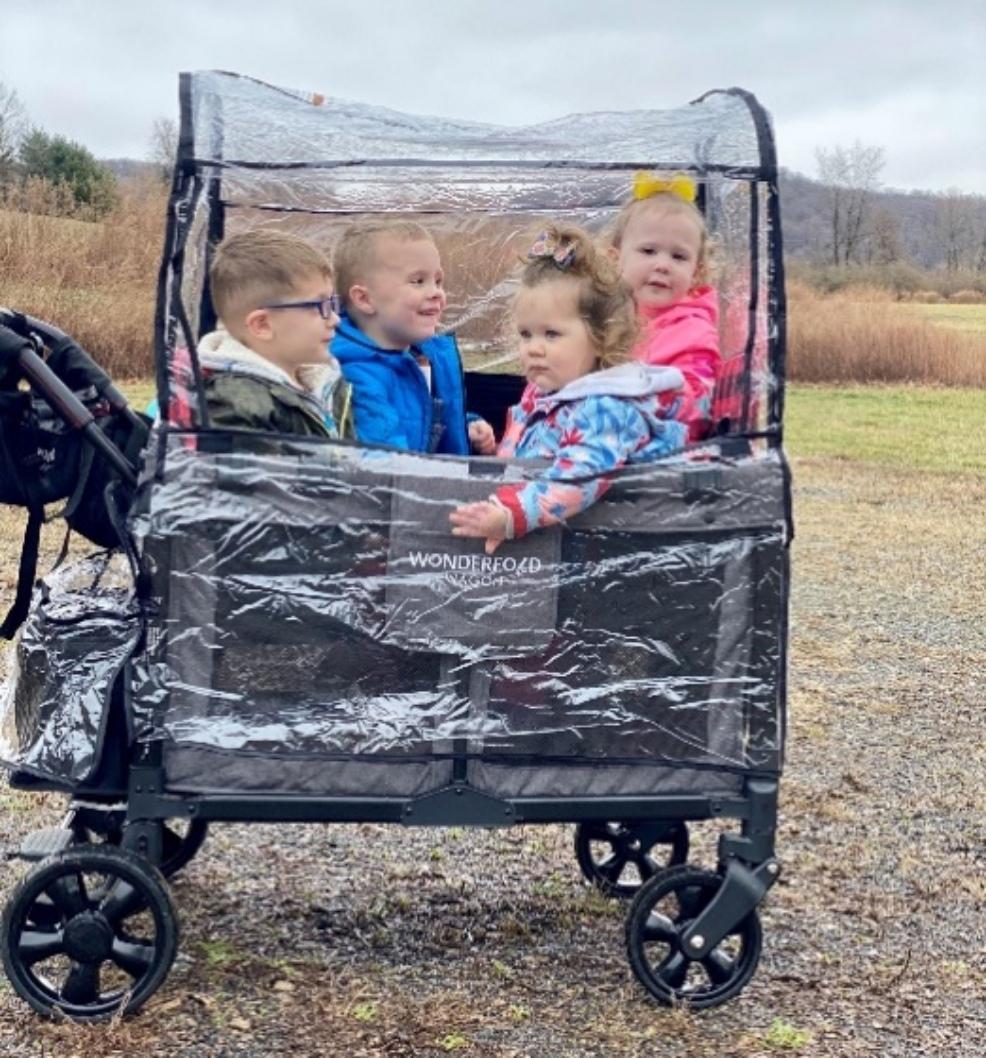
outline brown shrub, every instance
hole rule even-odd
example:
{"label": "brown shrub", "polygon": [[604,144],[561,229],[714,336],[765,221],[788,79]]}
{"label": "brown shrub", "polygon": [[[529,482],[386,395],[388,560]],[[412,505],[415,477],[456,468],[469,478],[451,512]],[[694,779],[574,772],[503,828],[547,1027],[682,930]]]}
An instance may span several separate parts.
{"label": "brown shrub", "polygon": [[858,303],[847,294],[820,296],[798,287],[789,290],[788,377],[799,382],[919,382],[978,387],[986,386],[986,341],[939,326],[888,303]]}
{"label": "brown shrub", "polygon": [[981,304],[986,302],[986,295],[976,290],[970,290],[962,289],[950,295],[948,300],[953,303],[966,304]]}

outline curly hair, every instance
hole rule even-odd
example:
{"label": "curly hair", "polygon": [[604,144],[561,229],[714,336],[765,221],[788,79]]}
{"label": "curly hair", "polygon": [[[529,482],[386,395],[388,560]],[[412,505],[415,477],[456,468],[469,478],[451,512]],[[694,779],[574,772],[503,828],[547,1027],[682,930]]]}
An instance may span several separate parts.
{"label": "curly hair", "polygon": [[520,290],[533,288],[549,282],[569,279],[578,282],[578,311],[599,354],[599,366],[605,368],[630,360],[639,329],[632,295],[622,280],[614,263],[587,232],[574,226],[552,225],[540,232],[530,255],[525,259],[520,275]]}

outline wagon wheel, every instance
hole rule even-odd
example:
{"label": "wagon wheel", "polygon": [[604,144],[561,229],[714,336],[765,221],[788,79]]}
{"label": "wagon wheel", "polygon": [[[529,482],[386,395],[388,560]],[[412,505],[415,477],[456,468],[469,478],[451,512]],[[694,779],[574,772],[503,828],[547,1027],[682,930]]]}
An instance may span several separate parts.
{"label": "wagon wheel", "polygon": [[606,895],[627,899],[633,897],[642,884],[665,867],[683,864],[687,858],[689,846],[688,828],[684,822],[654,823],[589,822],[576,826],[574,845],[576,858],[583,876]]}
{"label": "wagon wheel", "polygon": [[[208,832],[208,823],[200,819],[189,820],[180,819],[162,823],[162,861],[156,866],[166,878],[170,878],[190,862],[202,847]],[[117,846],[121,845],[124,825],[121,813],[84,812],[76,813],[70,825],[76,842],[97,844],[104,843]]]}
{"label": "wagon wheel", "polygon": [[105,1021],[120,1011],[127,1014],[139,1008],[163,982],[175,957],[178,937],[177,913],[160,872],[129,851],[109,846],[66,849],[41,862],[22,879],[3,910],[0,956],[12,987],[33,1009],[47,1016],[63,1015],[78,1021]]}
{"label": "wagon wheel", "polygon": [[629,909],[626,924],[626,943],[631,966],[636,976],[652,996],[664,1005],[685,1005],[697,1009],[716,1007],[737,995],[751,979],[758,963],[762,944],[762,931],[758,913],[755,909],[703,958],[691,961],[684,951],[680,938],[691,923],[710,902],[723,882],[722,876],[713,872],[686,866],[666,869],[641,887]]}

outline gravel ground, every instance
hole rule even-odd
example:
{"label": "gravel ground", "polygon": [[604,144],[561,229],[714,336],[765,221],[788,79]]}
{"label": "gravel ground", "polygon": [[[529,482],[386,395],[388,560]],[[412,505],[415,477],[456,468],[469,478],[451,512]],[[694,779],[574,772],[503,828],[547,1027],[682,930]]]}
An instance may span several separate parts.
{"label": "gravel ground", "polygon": [[[957,478],[866,468],[831,460],[796,460],[798,538],[795,543],[789,744],[777,848],[786,871],[762,910],[766,944],[757,975],[737,1001],[702,1015],[653,1006],[632,977],[623,952],[623,910],[584,886],[573,860],[570,827],[529,827],[493,832],[350,826],[216,827],[204,851],[172,885],[183,928],[179,956],[168,980],[143,1010],[131,1020],[96,1027],[44,1023],[0,983],[0,1054],[28,1058],[73,1058],[84,1055],[203,1058],[344,1055],[419,1056],[458,1053],[487,1057],[765,1056],[786,1053],[837,1058],[986,1055],[986,757],[983,752],[986,570],[986,477]],[[0,845],[14,844],[30,828],[57,822],[60,799],[1,790]],[[713,865],[716,829],[700,830],[691,861]],[[0,525],[0,569],[9,570],[16,534]],[[0,890],[7,892],[23,870],[17,862],[0,864]]]}

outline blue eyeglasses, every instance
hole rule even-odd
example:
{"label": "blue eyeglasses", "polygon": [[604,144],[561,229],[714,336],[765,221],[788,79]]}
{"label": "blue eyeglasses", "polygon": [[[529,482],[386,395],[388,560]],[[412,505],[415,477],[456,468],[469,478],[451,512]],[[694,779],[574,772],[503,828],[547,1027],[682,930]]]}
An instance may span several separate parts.
{"label": "blue eyeglasses", "polygon": [[260,307],[270,309],[315,308],[323,319],[329,319],[333,314],[341,315],[342,303],[340,296],[335,294],[325,299],[297,301],[269,304]]}

